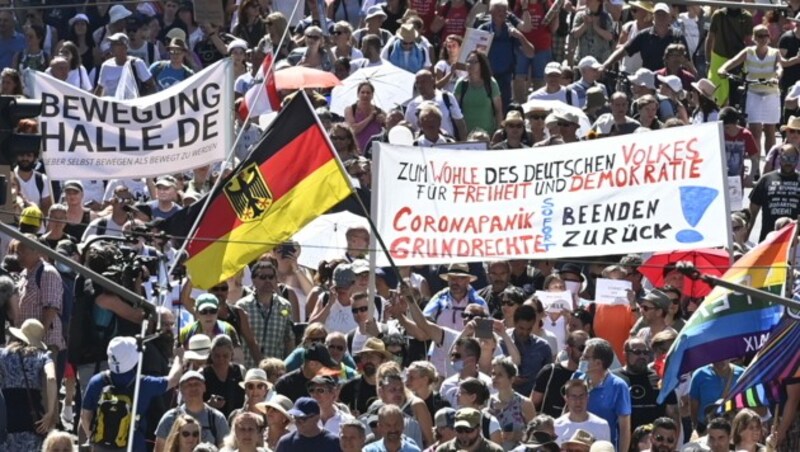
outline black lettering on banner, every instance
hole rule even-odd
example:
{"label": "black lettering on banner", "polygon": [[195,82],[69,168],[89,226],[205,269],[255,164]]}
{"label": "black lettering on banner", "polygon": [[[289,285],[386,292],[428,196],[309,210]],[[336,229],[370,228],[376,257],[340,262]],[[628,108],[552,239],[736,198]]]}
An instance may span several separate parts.
{"label": "black lettering on banner", "polygon": [[181,147],[188,146],[196,142],[200,135],[200,124],[195,118],[182,118],[177,123],[179,142],[178,146]]}

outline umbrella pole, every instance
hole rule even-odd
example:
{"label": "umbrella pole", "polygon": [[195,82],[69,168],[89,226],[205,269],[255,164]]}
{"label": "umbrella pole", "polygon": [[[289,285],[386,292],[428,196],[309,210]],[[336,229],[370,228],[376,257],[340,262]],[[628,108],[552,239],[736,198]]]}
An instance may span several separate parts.
{"label": "umbrella pole", "polygon": [[790,309],[800,310],[800,302],[777,295],[768,292],[732,282],[718,277],[702,273],[690,262],[682,261],[677,264],[676,268],[686,276],[693,280],[701,280],[712,286],[720,286],[735,292],[752,297],[779,304]]}

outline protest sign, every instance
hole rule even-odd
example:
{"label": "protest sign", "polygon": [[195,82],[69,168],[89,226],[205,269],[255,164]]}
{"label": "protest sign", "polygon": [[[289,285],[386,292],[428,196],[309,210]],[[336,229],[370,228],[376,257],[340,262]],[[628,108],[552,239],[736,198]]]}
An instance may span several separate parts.
{"label": "protest sign", "polygon": [[599,304],[620,304],[625,305],[629,304],[628,295],[628,291],[632,289],[632,283],[627,280],[616,280],[604,278],[599,278],[596,280],[595,295],[595,302]]}
{"label": "protest sign", "polygon": [[542,303],[543,307],[546,312],[560,312],[564,310],[572,311],[573,297],[572,293],[568,291],[556,292],[540,291],[536,291],[535,295]]}
{"label": "protest sign", "polygon": [[458,63],[466,63],[467,56],[473,51],[477,51],[488,55],[494,36],[491,32],[480,30],[473,28],[467,28],[462,43],[458,59]]}
{"label": "protest sign", "polygon": [[224,90],[225,62],[218,62],[190,78],[156,94],[129,100],[100,98],[39,72],[27,72],[35,98],[43,100],[43,111],[39,118],[42,138],[42,158],[49,176],[55,180],[82,179],[138,178],[180,172],[225,159],[224,144],[232,109],[231,94]]}
{"label": "protest sign", "polygon": [[727,245],[729,226],[719,124],[682,127],[680,135],[669,129],[547,148],[481,152],[448,149],[403,147],[379,142],[373,173],[372,213],[378,229],[397,265],[422,265],[497,259],[539,258],[544,259],[677,250]]}

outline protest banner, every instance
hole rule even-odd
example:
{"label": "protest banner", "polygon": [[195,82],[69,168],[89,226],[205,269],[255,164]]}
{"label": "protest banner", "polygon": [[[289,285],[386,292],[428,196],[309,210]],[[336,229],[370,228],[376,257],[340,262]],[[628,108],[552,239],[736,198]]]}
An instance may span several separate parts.
{"label": "protest banner", "polygon": [[463,40],[457,62],[466,64],[466,59],[469,54],[474,51],[477,51],[488,55],[493,40],[494,34],[490,32],[472,28],[467,28]]}
{"label": "protest banner", "polygon": [[378,229],[397,265],[423,265],[498,259],[536,258],[544,259],[677,250],[728,245],[730,235],[726,201],[727,196],[726,177],[723,169],[721,132],[718,123],[683,127],[680,134],[667,130],[543,148],[482,152],[433,148],[411,148],[379,143],[373,173],[372,213]]}
{"label": "protest banner", "polygon": [[43,100],[43,109],[39,119],[42,138],[42,157],[49,177],[56,180],[73,179],[93,179],[138,178],[180,172],[225,159],[225,139],[230,130],[226,121],[232,120],[232,94],[224,90],[225,66],[224,60],[209,67],[194,76],[159,93],[130,100],[100,98],[39,72],[28,71],[27,76],[33,91],[33,98]]}

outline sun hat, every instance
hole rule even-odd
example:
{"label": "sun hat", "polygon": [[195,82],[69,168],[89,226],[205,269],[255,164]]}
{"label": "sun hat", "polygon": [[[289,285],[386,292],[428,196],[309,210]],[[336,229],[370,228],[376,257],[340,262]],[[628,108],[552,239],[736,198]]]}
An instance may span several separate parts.
{"label": "sun hat", "polygon": [[23,322],[20,328],[10,327],[9,329],[9,333],[18,339],[31,346],[45,350],[48,347],[42,342],[45,335],[45,331],[44,327],[40,321],[36,319],[30,318]]}

